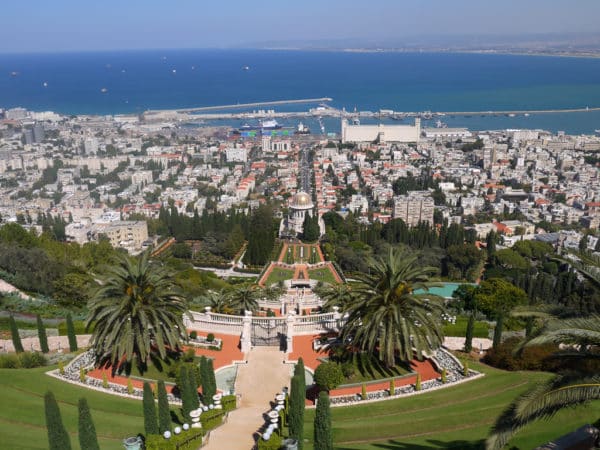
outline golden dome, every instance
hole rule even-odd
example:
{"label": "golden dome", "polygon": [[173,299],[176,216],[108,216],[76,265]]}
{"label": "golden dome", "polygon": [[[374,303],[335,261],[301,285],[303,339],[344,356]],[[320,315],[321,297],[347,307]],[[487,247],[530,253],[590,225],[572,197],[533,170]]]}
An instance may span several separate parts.
{"label": "golden dome", "polygon": [[290,205],[291,207],[306,208],[312,208],[313,206],[311,197],[307,193],[303,192],[298,192],[291,198]]}

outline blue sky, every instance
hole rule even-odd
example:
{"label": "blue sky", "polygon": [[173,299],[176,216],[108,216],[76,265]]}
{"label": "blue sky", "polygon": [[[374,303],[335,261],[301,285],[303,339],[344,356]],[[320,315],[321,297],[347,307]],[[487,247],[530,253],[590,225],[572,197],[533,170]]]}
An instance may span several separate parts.
{"label": "blue sky", "polygon": [[95,0],[5,0],[0,9],[0,52],[84,50],[152,48],[187,48],[244,46],[266,41],[290,41],[336,39],[400,39],[407,36],[482,34],[497,34],[508,35],[526,33],[567,32],[600,32],[600,0],[395,0],[291,0]]}

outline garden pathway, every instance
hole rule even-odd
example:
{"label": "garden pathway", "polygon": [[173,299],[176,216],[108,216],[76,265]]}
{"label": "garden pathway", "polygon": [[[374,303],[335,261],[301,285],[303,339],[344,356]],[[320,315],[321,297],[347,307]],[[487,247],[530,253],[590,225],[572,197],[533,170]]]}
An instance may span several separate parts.
{"label": "garden pathway", "polygon": [[255,436],[258,431],[265,423],[264,414],[270,410],[276,394],[281,391],[284,386],[289,386],[291,370],[293,366],[283,363],[285,354],[274,347],[255,347],[248,353],[247,364],[238,366],[238,372],[235,387],[236,392],[241,395],[240,407],[229,414],[227,423],[211,432],[209,442],[203,449],[208,450],[251,450],[255,444]]}

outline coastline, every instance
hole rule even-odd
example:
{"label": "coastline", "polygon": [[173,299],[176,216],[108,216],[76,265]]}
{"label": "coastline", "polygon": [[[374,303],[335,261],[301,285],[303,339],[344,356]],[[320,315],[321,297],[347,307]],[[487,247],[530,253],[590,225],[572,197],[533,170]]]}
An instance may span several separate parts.
{"label": "coastline", "polygon": [[424,49],[410,48],[378,48],[374,49],[366,48],[355,48],[351,47],[331,48],[275,47],[263,47],[261,48],[248,48],[247,50],[282,51],[299,52],[320,52],[343,53],[391,53],[414,54],[469,54],[488,55],[511,56],[531,56],[586,59],[596,59],[600,58],[600,49],[594,52],[585,53],[573,52],[564,52],[556,53],[549,51],[528,51],[481,49],[472,50],[462,49],[422,48]]}

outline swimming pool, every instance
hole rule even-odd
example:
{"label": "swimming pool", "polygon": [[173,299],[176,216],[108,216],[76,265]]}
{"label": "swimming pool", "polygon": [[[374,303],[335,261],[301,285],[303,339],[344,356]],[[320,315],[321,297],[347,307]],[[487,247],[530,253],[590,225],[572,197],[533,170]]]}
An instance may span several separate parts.
{"label": "swimming pool", "polygon": [[428,293],[440,296],[446,298],[452,298],[452,295],[459,286],[463,284],[473,284],[471,283],[440,283],[443,285],[439,287],[431,287],[427,292],[420,290],[415,291],[416,294]]}

